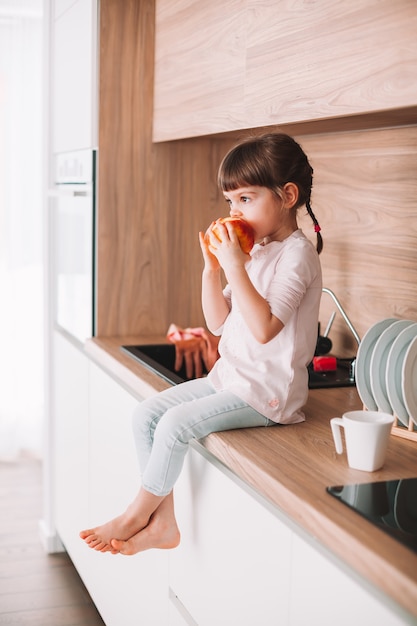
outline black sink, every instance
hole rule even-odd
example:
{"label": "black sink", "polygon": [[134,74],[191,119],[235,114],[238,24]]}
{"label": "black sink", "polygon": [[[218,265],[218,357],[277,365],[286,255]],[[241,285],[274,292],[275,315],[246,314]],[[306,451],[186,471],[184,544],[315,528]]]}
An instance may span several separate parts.
{"label": "black sink", "polygon": [[186,373],[184,364],[179,371],[174,371],[175,359],[175,344],[144,344],[146,345],[128,346],[122,346],[121,350],[125,352],[157,374],[169,382],[175,384],[181,383],[188,379]]}
{"label": "black sink", "polygon": [[[175,359],[175,344],[144,344],[146,345],[122,346],[121,350],[125,352],[129,355],[172,384],[177,384],[185,381],[187,378],[184,365],[179,371],[174,371]],[[355,385],[352,374],[352,365],[355,358],[337,359],[337,370],[330,372],[314,372],[312,365],[308,367],[309,377],[309,388],[313,389],[320,388],[328,388],[347,387]]]}

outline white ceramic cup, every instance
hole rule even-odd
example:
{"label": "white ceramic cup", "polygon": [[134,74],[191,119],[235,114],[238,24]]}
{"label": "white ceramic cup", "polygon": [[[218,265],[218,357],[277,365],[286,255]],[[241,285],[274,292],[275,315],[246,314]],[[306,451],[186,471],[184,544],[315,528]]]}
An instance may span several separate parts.
{"label": "white ceramic cup", "polygon": [[342,417],[335,417],[330,420],[335,447],[338,454],[343,454],[343,446],[340,428],[344,429],[348,463],[351,468],[371,472],[379,469],[384,465],[391,429],[395,418],[391,415],[377,411],[358,410],[344,413]]}

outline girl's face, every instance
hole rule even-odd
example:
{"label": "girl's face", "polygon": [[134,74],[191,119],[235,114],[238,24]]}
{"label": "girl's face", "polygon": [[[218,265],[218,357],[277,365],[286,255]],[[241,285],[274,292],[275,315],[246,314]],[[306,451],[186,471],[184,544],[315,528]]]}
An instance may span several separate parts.
{"label": "girl's face", "polygon": [[255,241],[259,242],[267,237],[271,240],[276,240],[281,241],[287,237],[297,229],[297,225],[294,211],[288,206],[289,202],[284,202],[274,193],[269,188],[257,186],[250,186],[249,185],[237,189],[223,192],[230,209],[230,216],[235,217],[239,217],[245,220],[251,225],[255,232]]}

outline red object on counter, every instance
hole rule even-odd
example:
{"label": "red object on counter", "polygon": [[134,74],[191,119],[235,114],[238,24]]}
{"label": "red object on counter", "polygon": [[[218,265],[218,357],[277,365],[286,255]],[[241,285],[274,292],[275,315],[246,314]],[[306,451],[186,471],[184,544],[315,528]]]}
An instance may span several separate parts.
{"label": "red object on counter", "polygon": [[316,372],[335,371],[337,368],[337,362],[336,357],[330,356],[317,356],[313,358],[313,370]]}

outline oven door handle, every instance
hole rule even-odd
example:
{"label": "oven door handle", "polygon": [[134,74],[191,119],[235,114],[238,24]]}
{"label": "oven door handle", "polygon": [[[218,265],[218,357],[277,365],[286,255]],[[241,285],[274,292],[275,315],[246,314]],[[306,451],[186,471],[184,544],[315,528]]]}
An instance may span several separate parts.
{"label": "oven door handle", "polygon": [[59,189],[52,189],[48,190],[47,196],[52,198],[67,197],[92,197],[92,188],[86,189],[71,189],[61,188]]}

